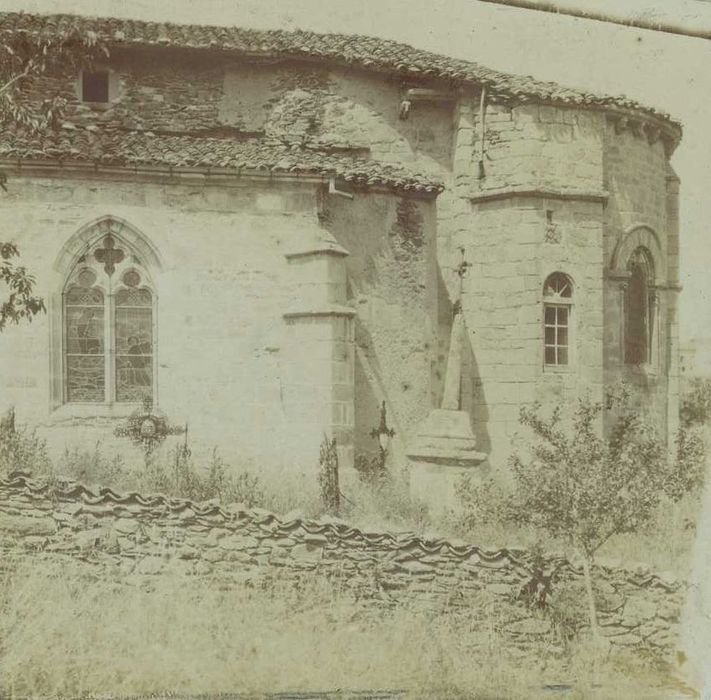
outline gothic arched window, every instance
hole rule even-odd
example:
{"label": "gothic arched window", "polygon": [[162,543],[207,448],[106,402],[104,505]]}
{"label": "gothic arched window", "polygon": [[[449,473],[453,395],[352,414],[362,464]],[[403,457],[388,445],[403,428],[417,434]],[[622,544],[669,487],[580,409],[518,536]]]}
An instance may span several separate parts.
{"label": "gothic arched window", "polygon": [[625,293],[625,362],[629,364],[644,364],[651,361],[652,342],[653,334],[654,304],[652,290],[654,271],[651,256],[647,250],[642,247],[637,247],[633,252],[628,261],[627,270],[629,276]]}
{"label": "gothic arched window", "polygon": [[570,361],[571,333],[571,316],[573,297],[573,285],[571,279],[566,275],[560,272],[555,272],[546,279],[543,290],[544,340],[544,365],[568,365]]}
{"label": "gothic arched window", "polygon": [[137,402],[153,398],[154,296],[148,274],[127,245],[108,234],[103,237],[78,259],[67,280],[63,294],[64,332],[64,401],[69,403],[86,402],[98,403]]}

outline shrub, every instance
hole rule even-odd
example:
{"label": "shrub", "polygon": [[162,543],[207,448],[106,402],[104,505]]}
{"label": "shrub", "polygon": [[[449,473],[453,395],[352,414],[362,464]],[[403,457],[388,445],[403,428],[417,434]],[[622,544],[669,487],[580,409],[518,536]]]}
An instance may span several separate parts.
{"label": "shrub", "polygon": [[358,474],[361,481],[372,485],[376,484],[387,477],[387,471],[385,468],[385,461],[382,454],[357,454],[354,460],[354,467]]}
{"label": "shrub", "polygon": [[146,459],[146,469],[140,480],[139,489],[145,492],[160,492],[173,496],[199,501],[214,499],[224,503],[242,503],[249,507],[261,505],[264,499],[264,494],[258,477],[243,471],[233,475],[226,463],[214,448],[206,470],[198,468],[195,464],[190,450],[183,446],[179,446],[170,451],[166,456],[160,457],[153,454]]}
{"label": "shrub", "polygon": [[708,424],[711,419],[711,379],[696,377],[691,380],[690,384],[682,394],[680,401],[679,415],[681,424],[686,428]]}
{"label": "shrub", "polygon": [[458,519],[459,524],[465,531],[474,530],[494,523],[499,524],[514,523],[516,518],[515,509],[515,502],[511,493],[495,479],[491,477],[482,480],[475,474],[466,474],[457,486],[457,492],[461,505],[461,514]]}
{"label": "shrub", "polygon": [[339,465],[338,456],[335,438],[331,440],[325,435],[320,448],[319,463],[319,474],[318,478],[321,497],[323,507],[326,512],[338,513],[340,505],[339,470]]}
{"label": "shrub", "polygon": [[51,471],[51,463],[47,451],[46,442],[37,435],[35,430],[30,430],[25,427],[16,428],[14,409],[10,409],[0,421],[0,475],[9,473],[13,471],[23,471],[39,475],[48,475]]}

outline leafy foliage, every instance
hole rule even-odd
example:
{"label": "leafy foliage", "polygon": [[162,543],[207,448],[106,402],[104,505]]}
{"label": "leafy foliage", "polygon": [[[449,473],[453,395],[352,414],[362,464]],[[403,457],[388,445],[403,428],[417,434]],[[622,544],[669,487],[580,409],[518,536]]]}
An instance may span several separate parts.
{"label": "leafy foliage", "polygon": [[[631,406],[627,394],[608,398],[607,405],[581,399],[571,414],[569,425],[563,425],[560,407],[547,419],[541,416],[539,405],[521,409],[521,422],[533,431],[535,439],[527,459],[517,454],[510,459],[516,483],[515,496],[518,521],[539,527],[555,537],[564,538],[590,558],[612,535],[635,532],[650,520],[663,496],[675,501],[702,484],[704,448],[699,437],[686,430],[679,431],[676,441],[676,455],[670,456],[653,425]],[[617,413],[605,438],[600,430],[604,410]]]}
{"label": "leafy foliage", "polygon": [[687,389],[682,393],[680,405],[680,419],[683,426],[688,427],[699,425],[706,425],[711,419],[711,379],[696,377],[691,380]]}
{"label": "leafy foliage", "polygon": [[467,532],[491,524],[515,523],[517,518],[516,504],[513,495],[506,490],[495,478],[491,477],[481,480],[477,474],[466,474],[457,487],[457,494],[461,504],[461,513],[458,524]]}
{"label": "leafy foliage", "polygon": [[[619,535],[640,533],[653,522],[662,502],[678,502],[687,494],[697,492],[704,479],[705,446],[698,433],[683,427],[677,434],[674,447],[670,450],[659,436],[655,426],[632,404],[624,386],[603,403],[581,398],[571,410],[557,407],[546,417],[538,404],[521,408],[520,421],[534,433],[525,453],[514,454],[510,460],[514,484],[509,492],[494,480],[464,480],[459,489],[467,527],[473,528],[493,522],[514,524],[565,543],[581,556],[591,629],[597,638],[597,605],[591,566],[598,551],[608,540]],[[573,629],[564,613],[565,606],[557,605],[564,627]]]}
{"label": "leafy foliage", "polygon": [[15,410],[11,409],[0,420],[0,475],[4,475],[14,471],[22,471],[43,476],[51,471],[51,463],[47,451],[46,443],[34,431],[30,431],[25,428],[17,429],[15,422]]}
{"label": "leafy foliage", "polygon": [[197,469],[192,459],[190,452],[184,445],[175,449],[169,456],[168,461],[148,460],[147,478],[153,482],[153,490],[160,490],[197,501],[216,499],[224,503],[240,502],[249,507],[261,504],[265,498],[257,477],[242,471],[235,475],[229,472],[227,465],[214,449],[207,471]]}
{"label": "leafy foliage", "polygon": [[33,293],[35,281],[34,277],[28,272],[24,266],[19,266],[13,263],[12,258],[17,257],[19,253],[17,247],[12,243],[4,243],[0,241],[0,281],[5,283],[9,291],[9,295],[0,305],[0,331],[2,331],[9,322],[18,323],[23,319],[31,320],[37,314],[46,310],[44,301]]}
{"label": "leafy foliage", "polygon": [[91,66],[99,55],[108,56],[108,50],[94,32],[80,30],[77,25],[64,30],[41,33],[22,30],[3,32],[0,44],[0,126],[13,125],[36,133],[59,126],[67,101],[60,93],[49,95],[39,104],[28,99],[26,89],[31,82],[48,73],[65,73]]}
{"label": "leafy foliage", "polygon": [[[66,73],[90,66],[99,54],[108,55],[108,51],[93,32],[83,32],[76,26],[66,30],[43,33],[23,31],[4,31],[0,36],[0,129],[12,128],[31,133],[38,133],[59,127],[67,102],[66,98],[60,94],[48,95],[40,102],[30,99],[27,89],[31,83],[48,73]],[[25,267],[14,264],[13,259],[20,255],[15,243],[0,241],[0,280],[8,287],[8,298],[0,303],[0,332],[9,322],[18,323],[24,319],[29,320],[46,309],[43,300],[33,294],[34,280]],[[7,175],[0,173],[0,186],[6,191]]]}
{"label": "leafy foliage", "polygon": [[358,474],[361,481],[366,484],[376,485],[388,477],[388,473],[385,467],[385,461],[383,457],[383,453],[378,454],[356,454],[354,461],[354,467]]}

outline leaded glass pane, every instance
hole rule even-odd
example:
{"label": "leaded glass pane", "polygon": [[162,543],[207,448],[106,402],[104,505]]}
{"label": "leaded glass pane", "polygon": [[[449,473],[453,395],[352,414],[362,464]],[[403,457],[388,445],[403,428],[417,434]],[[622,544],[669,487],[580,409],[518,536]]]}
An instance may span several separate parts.
{"label": "leaded glass pane", "polygon": [[67,355],[67,400],[71,402],[103,402],[105,397],[104,390],[104,355],[99,356],[81,355]]}
{"label": "leaded glass pane", "polygon": [[100,402],[105,400],[104,350],[104,295],[99,288],[70,287],[65,296],[65,331],[67,400],[81,402]]}
{"label": "leaded glass pane", "polygon": [[132,288],[137,287],[140,283],[140,275],[134,270],[130,270],[125,272],[122,278],[123,283],[127,286]]}
{"label": "leaded glass pane", "polygon": [[104,353],[104,306],[94,306],[96,307],[66,305],[66,348],[67,354],[76,355],[95,355]]}
{"label": "leaded glass pane", "polygon": [[65,303],[69,306],[98,306],[103,307],[104,301],[104,297],[102,291],[97,288],[89,288],[77,286],[73,286],[68,289],[65,296]]}
{"label": "leaded glass pane", "polygon": [[152,396],[152,367],[153,363],[152,352],[152,316],[151,295],[148,290],[128,289],[119,292],[116,296],[115,329],[116,349],[116,401],[139,401]]}
{"label": "leaded glass pane", "polygon": [[116,296],[116,302],[117,306],[141,306],[152,307],[152,301],[151,292],[146,289],[132,289],[123,289],[118,292]]}

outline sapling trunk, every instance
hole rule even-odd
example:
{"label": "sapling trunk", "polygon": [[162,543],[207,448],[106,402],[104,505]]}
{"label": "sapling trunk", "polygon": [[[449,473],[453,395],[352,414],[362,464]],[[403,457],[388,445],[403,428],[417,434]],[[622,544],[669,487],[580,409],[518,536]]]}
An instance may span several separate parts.
{"label": "sapling trunk", "polygon": [[596,607],[592,583],[591,572],[591,565],[592,559],[585,551],[581,551],[583,566],[583,571],[586,594],[588,605],[588,611],[592,635],[595,640],[600,638]]}

